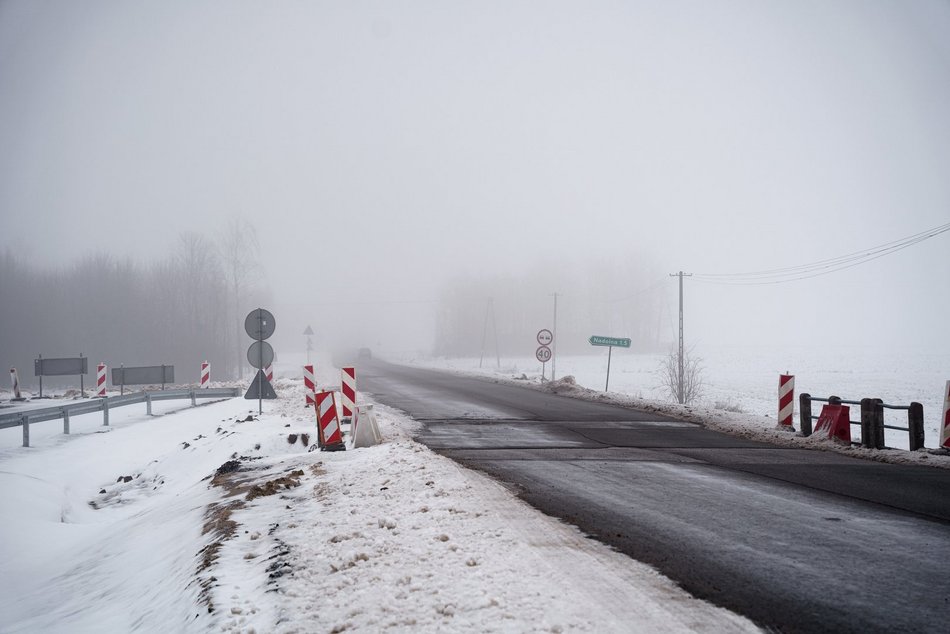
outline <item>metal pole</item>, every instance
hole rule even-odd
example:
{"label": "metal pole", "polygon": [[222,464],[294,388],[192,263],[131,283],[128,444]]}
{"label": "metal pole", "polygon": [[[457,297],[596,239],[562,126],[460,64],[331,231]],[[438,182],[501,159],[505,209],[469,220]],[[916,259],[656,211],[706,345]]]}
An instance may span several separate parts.
{"label": "metal pole", "polygon": [[607,374],[605,386],[605,392],[607,392],[609,387],[609,380],[611,360],[612,350],[612,346],[608,346],[608,359]]}
{"label": "metal pole", "polygon": [[124,363],[120,365],[120,374],[121,378],[120,385],[120,395],[124,395],[124,384],[125,386],[124,377]]}
{"label": "metal pole", "polygon": [[258,308],[258,318],[259,326],[258,330],[259,336],[258,340],[259,346],[259,371],[257,376],[258,382],[259,404],[259,415],[262,415],[262,394],[263,372],[263,340],[261,336],[263,333],[263,326],[262,309]]}
{"label": "metal pole", "polygon": [[553,341],[552,359],[552,368],[551,381],[556,380],[556,367],[557,345],[558,340],[557,335],[557,304],[558,292],[553,293],[554,299],[554,313],[553,322],[554,320],[552,337]]}
{"label": "metal pole", "polygon": [[[81,397],[85,399],[84,384],[84,375],[82,372],[82,366],[81,369],[80,377],[81,389]],[[81,352],[79,356],[81,360],[83,358],[83,354]]]}
{"label": "metal pole", "polygon": [[40,369],[39,380],[39,398],[43,398],[43,367],[42,356],[40,353],[38,356]]}

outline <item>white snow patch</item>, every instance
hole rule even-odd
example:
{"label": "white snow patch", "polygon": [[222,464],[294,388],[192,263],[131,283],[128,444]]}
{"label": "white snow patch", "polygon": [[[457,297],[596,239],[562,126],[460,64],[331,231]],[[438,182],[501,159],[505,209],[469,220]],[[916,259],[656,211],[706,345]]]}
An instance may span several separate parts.
{"label": "white snow patch", "polygon": [[[657,572],[530,508],[493,480],[437,455],[409,438],[417,423],[377,404],[383,444],[339,453],[308,451],[315,439],[313,410],[304,408],[301,381],[286,378],[278,382],[279,401],[266,402],[264,415],[244,420],[257,403],[236,399],[150,418],[132,406],[111,432],[56,436],[56,422],[36,448],[22,449],[6,441],[0,455],[0,571],[0,630],[12,632],[57,631],[364,631],[713,632],[756,631],[750,621],[691,597]],[[249,488],[277,480],[273,494],[246,499]],[[211,476],[228,460],[237,460],[241,468],[212,482]],[[219,511],[233,503],[230,514]]]}

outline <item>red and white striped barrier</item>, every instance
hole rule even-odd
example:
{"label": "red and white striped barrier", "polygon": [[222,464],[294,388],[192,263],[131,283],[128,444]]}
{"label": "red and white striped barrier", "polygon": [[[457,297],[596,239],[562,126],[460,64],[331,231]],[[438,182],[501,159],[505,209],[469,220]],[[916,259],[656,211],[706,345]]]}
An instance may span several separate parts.
{"label": "red and white striped barrier", "polygon": [[205,361],[201,363],[200,372],[200,381],[199,388],[209,388],[210,386],[211,367],[209,361]]}
{"label": "red and white striped barrier", "polygon": [[10,368],[10,374],[11,382],[14,395],[14,400],[24,400],[21,394],[19,383],[18,374],[16,368]]}
{"label": "red and white striped barrier", "polygon": [[268,382],[271,383],[273,382],[274,374],[272,365],[267,365],[265,368],[265,376]]}
{"label": "red and white striped barrier", "polygon": [[353,413],[356,408],[356,373],[354,367],[342,367],[341,372],[342,415],[345,421],[352,419]]}
{"label": "red and white striped barrier", "polygon": [[315,404],[314,392],[316,392],[316,388],[313,365],[304,365],[304,383],[306,395],[306,399],[305,408]]}
{"label": "red and white striped barrier", "polygon": [[944,392],[945,396],[943,412],[943,423],[940,446],[946,448],[950,448],[950,381],[947,381]]}
{"label": "red and white striped barrier", "polygon": [[315,394],[318,435],[318,441],[321,451],[334,451],[345,450],[336,408],[335,392],[329,391],[323,391]]}
{"label": "red and white striped barrier", "polygon": [[782,428],[792,429],[793,425],[794,403],[794,375],[781,374],[779,378],[779,383],[778,396],[779,400],[778,413],[778,426]]}
{"label": "red and white striped barrier", "polygon": [[97,366],[97,380],[96,397],[106,397],[106,389],[107,365],[103,363],[99,363]]}

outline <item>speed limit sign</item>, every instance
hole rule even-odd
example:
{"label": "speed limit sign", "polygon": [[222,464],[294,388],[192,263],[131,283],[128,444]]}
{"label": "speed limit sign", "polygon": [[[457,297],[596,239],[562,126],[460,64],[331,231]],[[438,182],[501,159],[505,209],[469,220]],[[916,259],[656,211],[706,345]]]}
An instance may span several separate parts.
{"label": "speed limit sign", "polygon": [[553,335],[551,331],[547,329],[541,329],[537,334],[537,342],[542,346],[549,346],[553,341]]}
{"label": "speed limit sign", "polygon": [[545,363],[550,360],[552,356],[552,352],[550,348],[546,345],[542,345],[537,348],[536,353],[536,357],[540,362]]}

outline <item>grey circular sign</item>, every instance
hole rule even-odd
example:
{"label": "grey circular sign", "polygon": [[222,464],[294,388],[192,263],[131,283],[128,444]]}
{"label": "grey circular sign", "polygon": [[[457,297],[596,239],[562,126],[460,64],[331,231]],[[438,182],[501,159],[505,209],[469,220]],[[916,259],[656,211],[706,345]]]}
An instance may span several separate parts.
{"label": "grey circular sign", "polygon": [[269,338],[275,332],[276,322],[274,316],[268,310],[259,308],[251,311],[247,316],[245,320],[245,330],[250,337],[257,340],[261,340]]}
{"label": "grey circular sign", "polygon": [[540,345],[545,346],[550,345],[553,341],[553,335],[551,331],[547,329],[543,329],[538,332],[537,336],[537,340]]}
{"label": "grey circular sign", "polygon": [[550,360],[552,356],[552,352],[550,348],[543,345],[538,347],[536,351],[536,358],[543,363],[545,363]]}
{"label": "grey circular sign", "polygon": [[258,369],[262,369],[272,363],[274,359],[274,351],[271,345],[265,341],[255,341],[249,348],[247,354],[247,358],[251,366]]}

